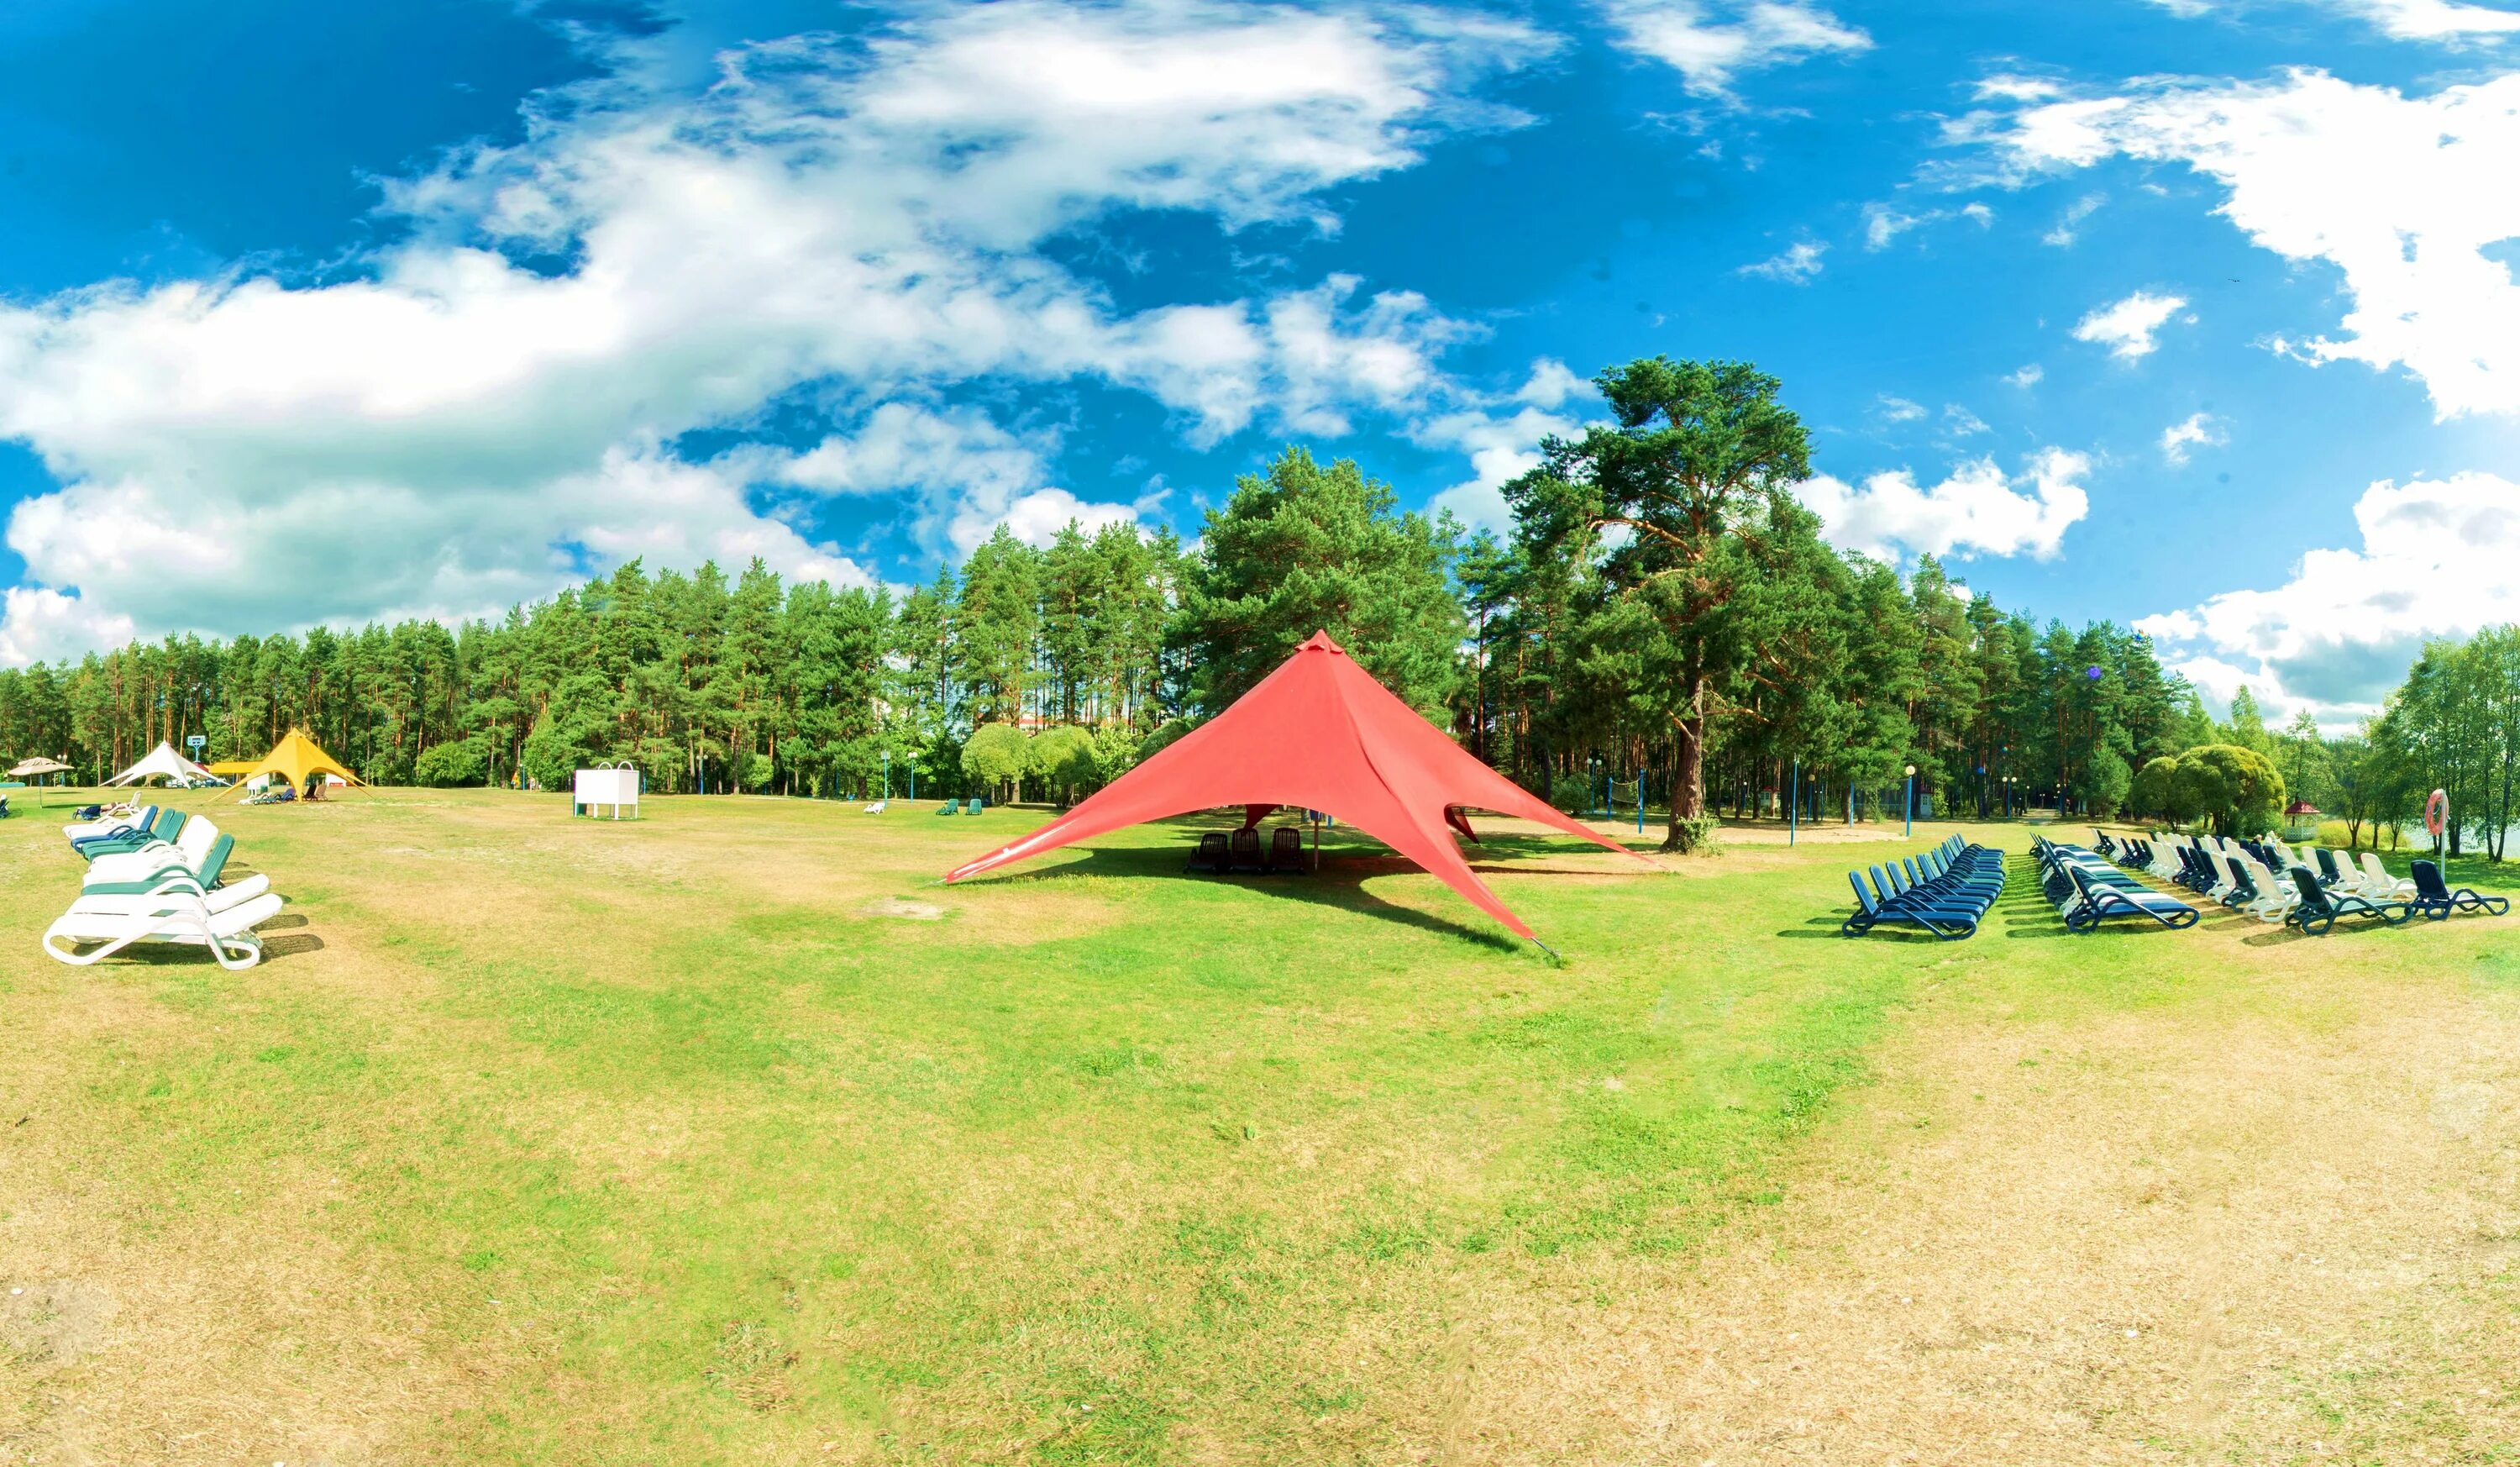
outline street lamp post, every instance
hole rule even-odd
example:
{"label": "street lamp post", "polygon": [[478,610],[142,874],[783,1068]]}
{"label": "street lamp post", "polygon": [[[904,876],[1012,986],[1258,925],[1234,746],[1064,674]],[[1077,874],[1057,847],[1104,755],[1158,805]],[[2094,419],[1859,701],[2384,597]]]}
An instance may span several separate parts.
{"label": "street lamp post", "polygon": [[1914,784],[1915,766],[1910,763],[1905,769],[1907,780],[1907,805],[1904,835],[1912,838],[1914,807]]}

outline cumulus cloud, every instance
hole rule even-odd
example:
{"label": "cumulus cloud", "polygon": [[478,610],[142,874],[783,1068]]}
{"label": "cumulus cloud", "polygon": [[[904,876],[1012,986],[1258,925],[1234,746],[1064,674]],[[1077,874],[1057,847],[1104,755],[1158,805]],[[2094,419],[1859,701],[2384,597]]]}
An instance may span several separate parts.
{"label": "cumulus cloud", "polygon": [[1466,526],[1504,532],[1512,529],[1512,515],[1500,490],[1503,484],[1541,464],[1540,443],[1549,436],[1573,437],[1583,425],[1565,410],[1572,404],[1598,401],[1598,391],[1555,359],[1537,360],[1526,384],[1508,400],[1470,406],[1422,421],[1411,427],[1410,436],[1421,445],[1462,452],[1471,459],[1472,477],[1440,491],[1430,500],[1429,513],[1450,512]]}
{"label": "cumulus cloud", "polygon": [[2071,332],[2076,340],[2108,346],[2113,356],[2133,362],[2157,349],[2157,331],[2187,305],[2184,298],[2138,291],[2121,299],[2088,313]]}
{"label": "cumulus cloud", "polygon": [[[1358,413],[1417,413],[1449,390],[1434,359],[1464,331],[1416,297],[1336,278],[1253,299],[1177,301],[1127,312],[1041,252],[1043,242],[1123,207],[1203,211],[1230,229],[1270,221],[1327,227],[1324,190],[1412,164],[1430,136],[1512,119],[1465,101],[1476,75],[1547,49],[1513,23],[1165,2],[1084,7],[1011,0],[921,11],[864,40],[807,36],[741,48],[705,93],[661,95],[607,83],[545,104],[518,148],[471,148],[386,191],[408,233],[329,284],[283,281],[248,269],[147,289],[114,283],[0,310],[0,436],[29,443],[64,487],[19,505],[7,529],[33,589],[0,612],[0,654],[37,644],[68,624],[230,631],[369,616],[472,614],[550,589],[608,557],[763,559],[793,576],[869,577],[763,501],[766,492],[850,492],[886,477],[884,432],[920,426],[882,411],[964,383],[1098,381],[1150,396],[1201,444],[1256,424],[1335,435]],[[971,523],[1059,504],[968,415],[946,415],[989,467],[967,499],[923,510],[941,543],[960,543]],[[745,436],[784,404],[862,426],[761,481],[762,451],[688,463],[673,445],[696,429]]]}
{"label": "cumulus cloud", "polygon": [[1831,52],[1858,53],[1872,46],[1868,34],[1805,0],[1756,0],[1747,4],[1710,4],[1697,0],[1608,0],[1604,7],[1617,46],[1671,66],[1681,72],[1686,90],[1709,98],[1729,98],[1734,78],[1742,72],[1797,62]]}
{"label": "cumulus cloud", "polygon": [[2112,95],[2045,102],[2004,117],[1974,117],[1958,131],[1991,143],[2011,177],[2088,166],[2116,156],[2185,164],[2223,187],[2221,213],[2258,245],[2294,261],[2323,261],[2339,269],[2351,305],[2332,335],[2281,345],[2308,362],[2358,361],[2376,369],[2403,367],[2424,383],[2439,416],[2520,412],[2520,289],[2498,250],[2520,230],[2520,72],[2415,96],[2304,69],[2265,82],[2152,83]]}
{"label": "cumulus cloud", "polygon": [[[2383,33],[2397,39],[2451,41],[2472,38],[2493,38],[2520,31],[2520,12],[2454,0],[2306,0],[2320,9],[2365,21]],[[2154,4],[2185,19],[2254,8],[2243,0],[2154,0]]]}
{"label": "cumulus cloud", "polygon": [[22,665],[35,662],[70,658],[96,647],[120,644],[131,637],[135,627],[128,617],[83,604],[78,598],[45,587],[12,586],[0,598],[0,665]]}
{"label": "cumulus cloud", "polygon": [[2208,414],[2200,412],[2164,430],[2160,437],[2160,448],[2165,458],[2174,465],[2183,465],[2188,461],[2190,449],[2200,446],[2221,446],[2228,440],[2225,430]]}
{"label": "cumulus cloud", "polygon": [[2520,620],[2520,484],[2492,474],[2469,473],[2439,481],[2378,481],[2368,487],[2354,507],[2360,547],[2314,549],[2303,556],[2285,584],[2267,590],[2244,589],[2139,620],[2135,629],[2150,634],[2181,668],[2198,667],[2223,680],[2222,697],[2242,680],[2285,708],[2308,704],[2331,718],[2374,711],[2401,680],[2426,638],[2467,635],[2487,625]]}
{"label": "cumulus cloud", "polygon": [[2044,380],[2044,368],[2040,363],[2028,363],[2015,372],[2005,376],[2004,381],[2017,388],[2027,389],[2035,386]]}
{"label": "cumulus cloud", "polygon": [[1834,545],[1891,561],[1904,552],[1960,556],[2028,554],[2043,561],[2058,554],[2065,531],[2088,515],[2089,501],[2082,482],[2092,467],[2087,455],[2051,447],[2032,456],[2021,475],[2009,476],[1991,458],[1961,464],[1940,482],[1921,487],[1909,470],[1878,472],[1855,486],[1825,475],[1800,485],[1797,496],[1822,520],[1826,536]]}
{"label": "cumulus cloud", "polygon": [[1777,256],[1738,267],[1737,273],[1796,285],[1806,284],[1823,270],[1822,258],[1827,248],[1826,244],[1805,241],[1794,244]]}
{"label": "cumulus cloud", "polygon": [[1886,393],[1878,394],[1876,410],[1885,421],[1893,424],[1918,421],[1927,416],[1928,411],[1923,405],[1912,400]]}

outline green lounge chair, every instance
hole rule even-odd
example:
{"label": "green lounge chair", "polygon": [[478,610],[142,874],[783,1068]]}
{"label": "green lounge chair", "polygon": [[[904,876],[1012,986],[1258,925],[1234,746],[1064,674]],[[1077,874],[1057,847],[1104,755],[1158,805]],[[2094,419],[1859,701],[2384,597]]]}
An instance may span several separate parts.
{"label": "green lounge chair", "polygon": [[960,804],[958,801],[948,800],[935,812],[940,815],[953,815],[959,813]]}
{"label": "green lounge chair", "polygon": [[981,813],[983,808],[983,801],[975,796],[967,802],[965,813],[971,815],[977,815]]}
{"label": "green lounge chair", "polygon": [[209,848],[198,868],[186,865],[181,859],[170,859],[149,875],[123,880],[88,883],[81,888],[84,895],[121,894],[126,895],[149,895],[179,888],[202,893],[219,888],[222,874],[235,846],[234,837],[221,834]]}
{"label": "green lounge chair", "polygon": [[168,806],[160,809],[152,825],[145,830],[73,842],[73,848],[83,859],[92,861],[101,855],[136,851],[158,842],[174,843],[187,819],[183,811]]}

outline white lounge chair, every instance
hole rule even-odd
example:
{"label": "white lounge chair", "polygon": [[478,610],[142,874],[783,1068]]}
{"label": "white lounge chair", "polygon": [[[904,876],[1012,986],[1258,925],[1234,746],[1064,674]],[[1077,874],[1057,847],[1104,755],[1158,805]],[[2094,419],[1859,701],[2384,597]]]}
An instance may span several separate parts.
{"label": "white lounge chair", "polygon": [[221,833],[209,819],[197,816],[187,820],[173,842],[155,841],[137,849],[100,855],[88,864],[88,882],[132,881],[174,863],[196,871]]}
{"label": "white lounge chair", "polygon": [[147,804],[108,807],[96,821],[66,824],[62,829],[67,840],[75,842],[127,829],[144,828],[157,814],[158,806]]}
{"label": "white lounge chair", "polygon": [[2372,901],[2407,900],[2417,894],[2417,884],[2410,878],[2399,878],[2391,875],[2373,851],[2362,851],[2360,857],[2362,879],[2358,885],[2358,893]]}
{"label": "white lounge chair", "polygon": [[85,967],[139,943],[168,943],[206,946],[220,965],[233,971],[252,967],[261,960],[263,944],[250,929],[277,914],[285,904],[281,896],[265,892],[250,896],[168,894],[140,897],[82,897],[48,928],[42,939],[45,952],[63,963]]}
{"label": "white lounge chair", "polygon": [[866,805],[862,812],[872,814],[880,814],[885,812],[889,801],[879,800]]}
{"label": "white lounge chair", "polygon": [[2298,892],[2288,878],[2280,880],[2253,857],[2244,853],[2237,858],[2259,894],[2257,899],[2247,904],[2246,910],[2259,920],[2279,925],[2300,899]]}

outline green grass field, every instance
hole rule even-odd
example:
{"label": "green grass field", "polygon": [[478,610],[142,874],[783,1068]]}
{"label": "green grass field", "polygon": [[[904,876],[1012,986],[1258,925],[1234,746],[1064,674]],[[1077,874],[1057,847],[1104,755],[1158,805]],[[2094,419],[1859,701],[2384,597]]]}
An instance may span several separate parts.
{"label": "green grass field", "polygon": [[[1793,1158],[1919,1005],[1960,1006],[1974,1024],[2049,1025],[2163,1008],[2212,1024],[2286,1011],[2284,989],[2229,975],[2305,960],[2300,939],[2219,915],[2204,931],[2068,937],[2023,878],[1970,943],[1837,938],[1848,856],[1909,847],[1751,844],[1647,874],[1571,841],[1500,834],[1481,869],[1566,961],[1557,966],[1376,848],[1333,844],[1318,878],[1227,881],[1180,876],[1186,827],[1145,827],[952,890],[936,874],[1048,817],[1024,808],[969,817],[762,799],[661,799],[639,823],[573,822],[557,797],[380,790],[316,807],[248,809],[192,795],[291,899],[262,967],[233,975],[195,957],[68,969],[33,950],[79,879],[53,816],[0,822],[0,1279],[51,1301],[0,1343],[0,1446],[28,1460],[529,1463],[1375,1461],[1424,1459],[1462,1410],[1462,1374],[1500,1309],[1623,1307],[1609,1279],[1703,1269],[1728,1229],[1791,1212]],[[2512,929],[2465,922],[2324,939],[2317,963],[2513,983]],[[2314,1002],[2286,1022],[2341,1023]]]}

